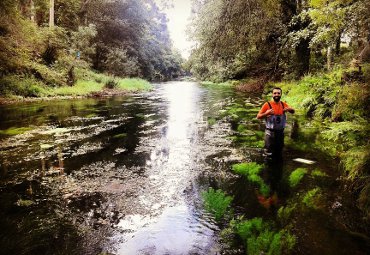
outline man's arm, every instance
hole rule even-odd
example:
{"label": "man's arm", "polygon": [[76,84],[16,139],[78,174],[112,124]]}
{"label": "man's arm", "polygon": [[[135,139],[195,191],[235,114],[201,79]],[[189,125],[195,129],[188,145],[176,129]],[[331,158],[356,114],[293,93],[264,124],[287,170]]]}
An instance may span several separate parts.
{"label": "man's arm", "polygon": [[285,107],[283,110],[283,112],[288,112],[293,114],[294,112],[295,114],[295,109],[291,107],[284,102],[283,103]]}
{"label": "man's arm", "polygon": [[270,115],[273,115],[274,112],[273,109],[270,109],[264,112],[262,112],[260,111],[257,115],[257,119],[261,119],[266,117]]}
{"label": "man's arm", "polygon": [[262,119],[270,115],[273,115],[274,113],[273,109],[269,109],[268,103],[265,103],[262,107],[258,114],[257,115],[257,119]]}
{"label": "man's arm", "polygon": [[289,107],[286,108],[285,107],[283,111],[286,112],[293,113],[291,114],[295,113],[295,110],[293,108]]}

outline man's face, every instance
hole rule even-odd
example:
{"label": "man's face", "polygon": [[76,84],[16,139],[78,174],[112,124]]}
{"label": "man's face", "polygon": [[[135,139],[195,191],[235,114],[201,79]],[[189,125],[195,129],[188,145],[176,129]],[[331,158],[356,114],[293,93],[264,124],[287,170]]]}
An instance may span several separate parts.
{"label": "man's face", "polygon": [[273,99],[275,102],[279,102],[281,97],[281,90],[277,89],[274,89],[272,93]]}

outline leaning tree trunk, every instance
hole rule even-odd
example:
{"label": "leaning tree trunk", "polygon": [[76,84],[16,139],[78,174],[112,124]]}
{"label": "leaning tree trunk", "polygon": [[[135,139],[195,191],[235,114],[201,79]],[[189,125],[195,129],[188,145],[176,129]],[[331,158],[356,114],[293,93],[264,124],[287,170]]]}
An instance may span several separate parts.
{"label": "leaning tree trunk", "polygon": [[50,0],[49,18],[49,27],[54,27],[54,0]]}

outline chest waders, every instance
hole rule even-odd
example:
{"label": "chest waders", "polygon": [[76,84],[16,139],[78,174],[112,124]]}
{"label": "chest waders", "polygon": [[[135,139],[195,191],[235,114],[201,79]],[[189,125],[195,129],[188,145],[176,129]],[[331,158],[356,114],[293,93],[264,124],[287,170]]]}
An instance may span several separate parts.
{"label": "chest waders", "polygon": [[[284,144],[284,130],[286,123],[286,116],[284,112],[282,115],[272,115],[267,117],[266,119],[265,142],[265,146],[264,150],[267,161],[276,160],[280,160],[282,157],[282,152]],[[270,102],[267,102],[271,110],[272,108]],[[280,102],[284,111],[284,105],[280,100]]]}

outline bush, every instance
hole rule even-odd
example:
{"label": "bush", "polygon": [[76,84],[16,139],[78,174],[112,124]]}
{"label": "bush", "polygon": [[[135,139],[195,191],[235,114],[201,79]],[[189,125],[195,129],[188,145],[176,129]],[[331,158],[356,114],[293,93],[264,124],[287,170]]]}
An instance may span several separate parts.
{"label": "bush", "polygon": [[44,96],[48,94],[47,90],[42,82],[37,80],[31,76],[9,75],[11,76],[6,76],[0,79],[0,94],[4,96],[16,95],[26,97],[35,97]]}
{"label": "bush", "polygon": [[118,83],[117,81],[113,79],[110,79],[106,81],[104,87],[110,89],[114,89],[118,87]]}

